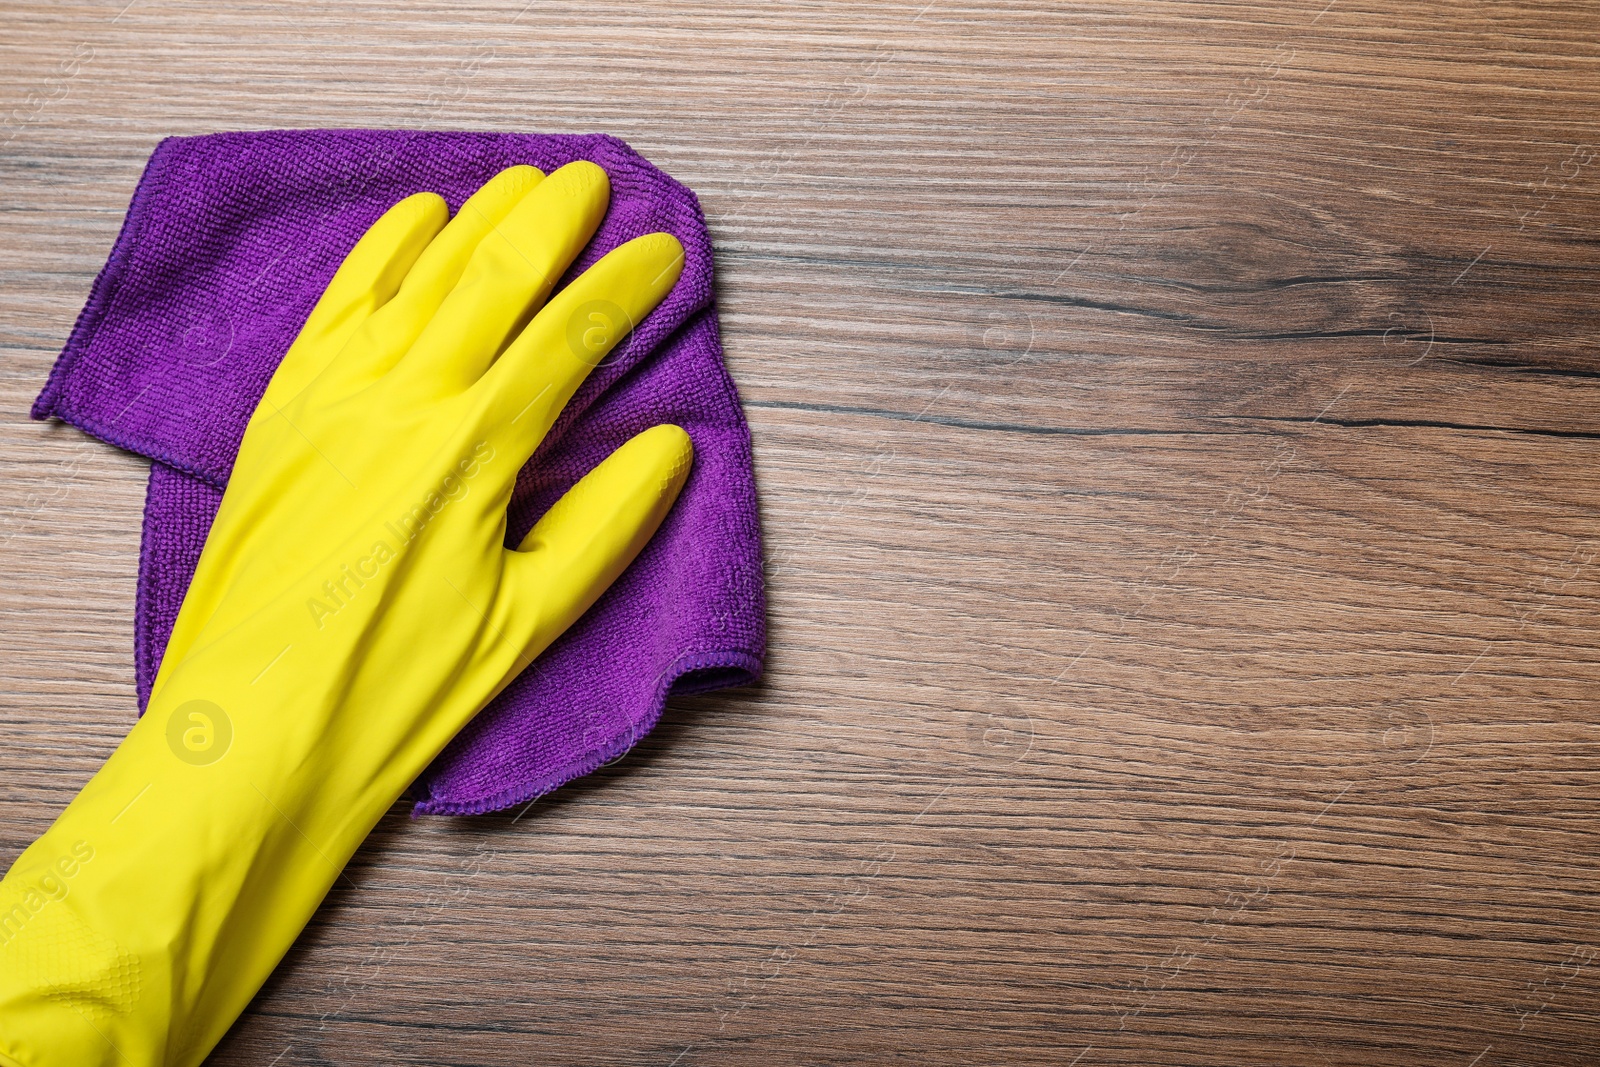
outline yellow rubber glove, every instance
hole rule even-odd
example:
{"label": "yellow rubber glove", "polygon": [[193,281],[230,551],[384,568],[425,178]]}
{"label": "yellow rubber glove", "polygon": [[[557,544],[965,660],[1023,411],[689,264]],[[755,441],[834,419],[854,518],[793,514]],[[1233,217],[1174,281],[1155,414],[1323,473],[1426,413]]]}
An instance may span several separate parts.
{"label": "yellow rubber glove", "polygon": [[687,478],[692,447],[681,428],[657,425],[621,447],[548,511],[515,552],[505,549],[506,508],[516,475],[591,367],[670,291],[682,268],[683,250],[670,234],[652,234],[617,248],[550,300],[549,291],[594,233],[610,199],[605,172],[580,161],[546,176],[527,166],[501,172],[451,218],[439,196],[418,193],[384,214],[348,255],[278,370],[247,427],[232,476],[165,654],[146,715],[50,829],[21,855],[0,884],[0,1063],[22,1067],[198,1065],[267,978],[371,827],[469,719],[594,602],[652,536]]}

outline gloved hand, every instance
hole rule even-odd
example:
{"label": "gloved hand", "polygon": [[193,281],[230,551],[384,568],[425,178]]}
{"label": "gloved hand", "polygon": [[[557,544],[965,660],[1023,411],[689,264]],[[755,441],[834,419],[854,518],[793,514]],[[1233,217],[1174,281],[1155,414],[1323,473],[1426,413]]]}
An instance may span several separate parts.
{"label": "gloved hand", "polygon": [[395,205],[349,254],[287,354],[248,425],[227,490],[167,648],[146,715],[50,829],[21,855],[0,884],[0,1062],[21,1067],[199,1064],[271,972],[371,827],[469,719],[600,596],[655,532],[688,476],[692,446],[681,428],[658,425],[625,444],[551,508],[514,552],[503,546],[513,480],[590,368],[667,294],[682,270],[683,250],[670,234],[650,234],[614,250],[546,303],[552,287],[595,232],[610,197],[605,172],[580,161],[544,177],[531,167],[512,167],[489,182],[451,219],[441,198],[424,192]]}

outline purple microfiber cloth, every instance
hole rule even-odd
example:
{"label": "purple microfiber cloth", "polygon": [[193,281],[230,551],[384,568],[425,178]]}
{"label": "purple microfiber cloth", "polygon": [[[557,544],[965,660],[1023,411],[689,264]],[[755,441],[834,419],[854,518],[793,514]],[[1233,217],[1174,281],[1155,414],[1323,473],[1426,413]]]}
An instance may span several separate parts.
{"label": "purple microfiber cloth", "polygon": [[686,268],[670,295],[581,387],[516,483],[507,540],[515,545],[560,495],[627,438],[659,422],[678,423],[694,440],[695,464],[682,495],[647,548],[596,605],[476,717],[413,786],[417,813],[470,814],[499,810],[532,799],[621,755],[656,724],[667,696],[751,683],[759,674],[765,649],[765,601],[750,439],[734,385],[723,367],[713,295],[711,242],[696,197],[616,138],[601,136],[342,130],[234,132],[164,140],[141,177],[117,241],[32,413],[37,418],[56,417],[153,461],[145,512],[135,628],[137,686],[142,709],[217,508],[247,421],[276,367],[346,253],[387,207],[417,191],[436,191],[455,209],[484,182],[508,165],[529,164],[547,172],[576,159],[592,160],[609,173],[613,198],[601,228],[562,284],[619,244],[658,229],[676,235],[686,250]]}

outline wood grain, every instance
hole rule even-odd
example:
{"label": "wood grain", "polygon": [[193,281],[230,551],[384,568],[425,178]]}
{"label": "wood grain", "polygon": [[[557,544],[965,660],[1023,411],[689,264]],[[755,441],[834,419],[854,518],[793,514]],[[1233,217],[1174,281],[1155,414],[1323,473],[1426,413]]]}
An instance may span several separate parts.
{"label": "wood grain", "polygon": [[725,347],[753,424],[768,552],[773,650],[762,686],[672,703],[663,725],[625,760],[516,814],[414,821],[397,805],[212,1062],[219,1064],[773,1064],[1574,1065],[1600,1062],[1599,475],[1600,4],[1298,1],[1269,5],[1216,2],[775,3],[744,11],[709,2],[238,4],[13,1],[0,16],[0,856],[9,863],[85,781],[133,720],[131,625],[144,466],[67,428],[24,417],[110,246],[145,158],[164,135],[289,125],[612,131],[699,191],[717,243]]}

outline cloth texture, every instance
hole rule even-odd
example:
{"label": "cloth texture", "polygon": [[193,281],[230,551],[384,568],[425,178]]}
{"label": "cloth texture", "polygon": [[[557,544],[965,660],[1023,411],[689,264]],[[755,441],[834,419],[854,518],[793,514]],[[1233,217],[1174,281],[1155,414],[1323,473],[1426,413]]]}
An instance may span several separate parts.
{"label": "cloth texture", "polygon": [[760,676],[766,641],[760,536],[749,432],[722,357],[714,302],[712,248],[695,195],[610,136],[339,130],[223,133],[163,140],[146,166],[113,249],[32,412],[35,418],[55,417],[152,461],[144,518],[135,625],[136,681],[142,709],[222,495],[243,431],[273,372],[346,253],[386,209],[413,192],[436,191],[454,210],[485,181],[509,165],[528,164],[547,172],[576,159],[591,160],[609,173],[613,198],[600,230],[560,285],[627,240],[655,231],[672,232],[685,247],[685,269],[675,289],[586,380],[518,479],[509,510],[507,544],[515,546],[551,504],[617,446],[656,423],[673,422],[688,431],[696,452],[690,480],[661,529],[609,592],[466,727],[413,786],[416,814],[478,814],[524,803],[618,757],[654,726],[668,696],[747,684]]}

